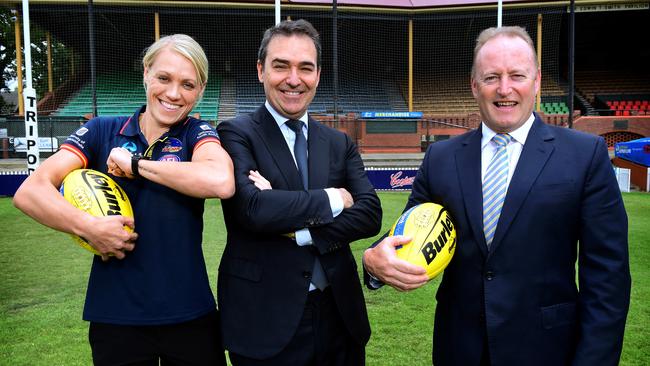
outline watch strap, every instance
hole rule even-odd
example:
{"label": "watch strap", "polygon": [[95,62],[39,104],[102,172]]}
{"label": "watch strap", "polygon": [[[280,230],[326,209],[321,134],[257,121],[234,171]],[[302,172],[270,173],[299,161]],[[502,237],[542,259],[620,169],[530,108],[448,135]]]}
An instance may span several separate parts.
{"label": "watch strap", "polygon": [[138,178],[140,177],[139,170],[139,161],[143,159],[147,160],[146,159],[145,157],[139,154],[133,154],[131,158],[131,167],[132,173],[134,177]]}

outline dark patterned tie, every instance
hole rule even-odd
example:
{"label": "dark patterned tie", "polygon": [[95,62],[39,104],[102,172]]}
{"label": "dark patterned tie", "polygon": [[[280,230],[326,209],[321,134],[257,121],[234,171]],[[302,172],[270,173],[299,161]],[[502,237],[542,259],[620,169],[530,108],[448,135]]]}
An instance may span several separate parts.
{"label": "dark patterned tie", "polygon": [[296,136],[294,147],[294,153],[297,165],[303,184],[304,189],[307,190],[308,188],[308,183],[307,142],[305,137],[302,131],[302,126],[303,122],[298,120],[288,120],[286,123],[289,128],[294,132],[295,132]]}
{"label": "dark patterned tie", "polygon": [[[308,190],[308,172],[307,149],[307,142],[302,130],[303,122],[298,120],[289,120],[285,123],[296,135],[294,147],[294,153],[297,165],[303,184],[304,189]],[[319,289],[323,290],[328,286],[325,274],[318,258],[319,257],[315,257],[314,268],[313,266],[311,282]]]}

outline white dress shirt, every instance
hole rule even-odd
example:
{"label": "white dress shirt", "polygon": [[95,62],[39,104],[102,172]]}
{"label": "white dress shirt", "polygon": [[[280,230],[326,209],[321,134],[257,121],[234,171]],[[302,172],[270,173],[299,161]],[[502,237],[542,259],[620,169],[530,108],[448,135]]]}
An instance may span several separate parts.
{"label": "white dress shirt", "polygon": [[[294,131],[287,126],[286,123],[289,119],[281,115],[266,100],[265,106],[272,116],[278,125],[285,139],[295,163],[297,164],[295,159],[294,148],[296,136]],[[342,199],[336,188],[328,188],[324,190],[327,193],[333,217],[338,216],[342,211],[344,207]],[[314,244],[308,228],[304,228],[295,232],[296,243],[301,246]],[[302,131],[307,141],[308,138],[308,115],[307,112],[298,119],[304,123],[302,129]]]}
{"label": "white dress shirt", "polygon": [[[509,186],[510,182],[515,170],[527,137],[535,118],[533,113],[528,120],[519,128],[509,133],[512,138],[506,147],[508,154],[508,172],[507,185]],[[482,123],[481,156],[481,179],[484,180],[487,169],[497,149],[496,143],[491,140],[497,133],[492,130],[484,123]]]}

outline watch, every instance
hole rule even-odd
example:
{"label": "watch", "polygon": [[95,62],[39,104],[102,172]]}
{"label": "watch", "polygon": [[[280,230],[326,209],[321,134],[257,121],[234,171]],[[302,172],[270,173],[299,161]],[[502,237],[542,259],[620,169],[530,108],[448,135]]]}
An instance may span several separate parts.
{"label": "watch", "polygon": [[140,154],[133,154],[131,157],[131,167],[133,176],[137,178],[140,177],[139,171],[139,167],[138,165],[140,160],[145,159],[143,160],[148,160],[147,158]]}

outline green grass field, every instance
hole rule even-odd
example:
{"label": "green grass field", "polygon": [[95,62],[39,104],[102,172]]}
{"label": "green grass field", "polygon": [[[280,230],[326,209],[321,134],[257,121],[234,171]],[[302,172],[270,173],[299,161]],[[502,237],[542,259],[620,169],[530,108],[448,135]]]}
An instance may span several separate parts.
{"label": "green grass field", "polygon": [[[82,308],[91,256],[74,244],[68,235],[56,232],[37,224],[13,207],[9,198],[0,198],[0,302],[0,365],[90,365],[91,361],[87,338],[87,323],[81,320]],[[434,295],[439,282],[435,281],[420,289],[409,293],[401,293],[389,288],[365,292],[373,334],[367,348],[367,365],[429,365],[435,304]],[[630,224],[630,264],[633,278],[631,307],[628,319],[621,365],[650,365],[650,194],[631,193],[624,196]],[[225,233],[219,201],[209,200],[206,211],[205,254],[211,281],[215,288],[216,271],[225,240]],[[407,193],[380,193],[384,212],[384,231],[388,230],[403,208],[407,197]],[[374,239],[353,243],[353,250],[359,262],[363,251]]]}

